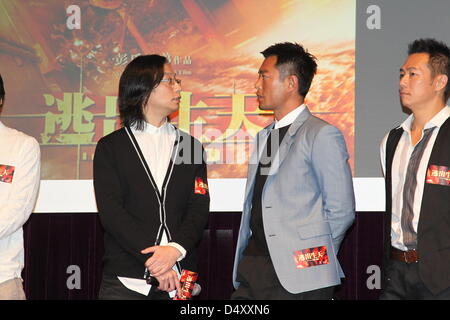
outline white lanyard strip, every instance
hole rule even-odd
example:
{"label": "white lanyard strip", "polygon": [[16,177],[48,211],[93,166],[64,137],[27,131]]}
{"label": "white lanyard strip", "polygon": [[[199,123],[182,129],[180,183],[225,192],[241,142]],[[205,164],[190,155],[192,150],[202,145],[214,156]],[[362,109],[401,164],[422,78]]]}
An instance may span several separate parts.
{"label": "white lanyard strip", "polygon": [[141,153],[141,151],[133,134],[129,128],[125,126],[125,129],[134,148],[149,179],[156,194],[159,205],[159,213],[160,227],[159,227],[155,242],[155,245],[157,245],[160,238],[160,235],[163,224],[162,209],[161,211],[162,206],[161,199],[159,192],[151,175],[150,170],[145,160],[145,159]]}
{"label": "white lanyard strip", "polygon": [[170,232],[166,224],[166,220],[165,205],[166,197],[167,191],[166,193],[168,183],[169,183],[173,171],[176,158],[177,157],[180,143],[180,135],[177,129],[176,134],[176,148],[172,162],[171,168],[166,182],[163,186],[163,202],[164,206],[163,207],[164,213],[163,218],[164,216],[164,225],[168,234],[168,237],[171,242],[172,238]]}

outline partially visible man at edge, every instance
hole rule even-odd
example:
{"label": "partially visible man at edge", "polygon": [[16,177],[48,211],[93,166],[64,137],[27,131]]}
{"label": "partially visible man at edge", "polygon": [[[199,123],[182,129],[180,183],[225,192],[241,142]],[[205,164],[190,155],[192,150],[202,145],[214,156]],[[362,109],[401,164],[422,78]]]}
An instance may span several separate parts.
{"label": "partially visible man at edge", "polygon": [[[40,178],[40,148],[36,139],[21,132],[6,126],[0,121],[0,238],[0,300],[25,300],[26,298],[23,287],[21,273],[24,267],[24,253],[23,226],[29,218],[34,207],[38,191]],[[0,74],[0,113],[2,112],[5,100],[5,92],[2,78]]]}
{"label": "partially visible man at edge", "polygon": [[399,91],[401,104],[413,113],[399,126],[388,133],[381,143],[381,161],[386,183],[386,214],[384,235],[383,281],[381,299],[387,300],[438,299],[450,299],[450,107],[446,105],[450,92],[450,50],[447,45],[434,39],[418,39],[409,45],[408,57],[400,69]]}

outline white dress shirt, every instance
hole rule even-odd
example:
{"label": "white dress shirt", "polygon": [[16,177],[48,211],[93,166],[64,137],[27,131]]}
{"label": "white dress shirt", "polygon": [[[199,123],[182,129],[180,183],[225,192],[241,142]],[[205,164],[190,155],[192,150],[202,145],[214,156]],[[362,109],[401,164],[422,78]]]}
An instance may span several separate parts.
{"label": "white dress shirt", "polygon": [[[394,247],[400,250],[404,251],[408,250],[403,241],[403,236],[401,226],[401,216],[403,204],[403,189],[409,160],[414,149],[414,145],[412,145],[411,132],[411,125],[414,119],[413,113],[401,125],[404,131],[400,139],[396,149],[392,164],[392,205],[391,242]],[[425,125],[424,130],[431,127],[436,126],[425,149],[420,162],[416,177],[417,183],[416,189],[414,195],[413,211],[414,215],[413,220],[413,229],[417,232],[424,187],[426,173],[427,167],[436,138],[442,125],[450,116],[450,107],[446,106]],[[380,149],[380,154],[383,173],[385,176],[386,164],[386,147],[387,139],[389,134],[387,134],[382,141]],[[422,137],[417,143],[423,138],[423,130]]]}
{"label": "white dress shirt", "polygon": [[[146,122],[143,130],[138,130],[131,128],[144,157],[147,163],[160,193],[161,193],[165,177],[169,166],[176,137],[176,130],[171,124],[166,121],[162,126],[156,127]],[[118,277],[121,282],[129,289],[140,293],[147,296],[152,286],[148,285],[145,280],[139,279],[134,279],[122,277]],[[169,245],[179,250],[182,254],[178,260],[179,261],[185,257],[187,251],[180,245],[173,242],[168,242],[167,234],[164,230],[160,245]],[[177,271],[175,265],[173,270]]]}
{"label": "white dress shirt", "polygon": [[306,107],[306,106],[307,105],[303,104],[293,110],[287,114],[281,119],[279,120],[275,120],[275,124],[274,129],[278,129],[286,126],[292,124],[295,120],[301,113]]}
{"label": "white dress shirt", "polygon": [[[24,252],[23,231],[22,227],[29,217],[33,209],[38,192],[40,177],[40,151],[38,142],[34,138],[14,129],[6,127],[0,120],[0,218],[0,283],[16,278],[21,278],[21,272],[24,266]],[[12,176],[12,180],[6,179],[6,166],[14,167],[14,172]]]}

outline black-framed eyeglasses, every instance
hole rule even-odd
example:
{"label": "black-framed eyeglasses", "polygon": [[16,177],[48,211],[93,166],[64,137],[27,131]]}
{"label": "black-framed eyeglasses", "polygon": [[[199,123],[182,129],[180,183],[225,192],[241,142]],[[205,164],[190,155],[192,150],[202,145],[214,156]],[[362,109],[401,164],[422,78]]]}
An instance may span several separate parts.
{"label": "black-framed eyeglasses", "polygon": [[167,82],[170,84],[168,85],[174,86],[176,84],[181,85],[181,79],[173,78],[169,78],[167,79],[162,79],[161,82]]}

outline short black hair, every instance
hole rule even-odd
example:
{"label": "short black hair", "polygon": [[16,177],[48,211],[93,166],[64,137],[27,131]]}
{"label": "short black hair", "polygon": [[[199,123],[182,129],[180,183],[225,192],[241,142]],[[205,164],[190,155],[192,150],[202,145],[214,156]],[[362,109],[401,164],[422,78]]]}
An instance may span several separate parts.
{"label": "short black hair", "polygon": [[4,102],[5,92],[3,82],[3,80],[0,73],[0,98],[1,102],[0,104],[0,108],[2,107]]}
{"label": "short black hair", "polygon": [[285,42],[283,43],[278,43],[271,46],[261,52],[265,58],[272,56],[276,56],[277,58],[276,66],[279,71],[282,78],[291,75],[297,76],[299,83],[299,94],[304,97],[306,96],[310,88],[312,81],[317,70],[317,65],[316,60],[318,59],[303,48],[302,44]]}
{"label": "short black hair", "polygon": [[118,101],[118,105],[121,121],[123,126],[133,126],[140,131],[144,128],[145,120],[143,109],[146,104],[153,89],[159,85],[164,76],[164,64],[168,63],[167,59],[163,56],[152,54],[154,55],[145,55],[139,56],[132,60],[125,68],[120,78],[119,84]]}
{"label": "short black hair", "polygon": [[411,55],[415,53],[429,53],[429,62],[428,64],[432,72],[433,78],[437,75],[442,74],[446,75],[448,78],[447,84],[444,93],[444,102],[446,102],[450,95],[450,49],[444,42],[436,40],[432,38],[425,38],[421,39],[418,39],[408,45],[408,55]]}

